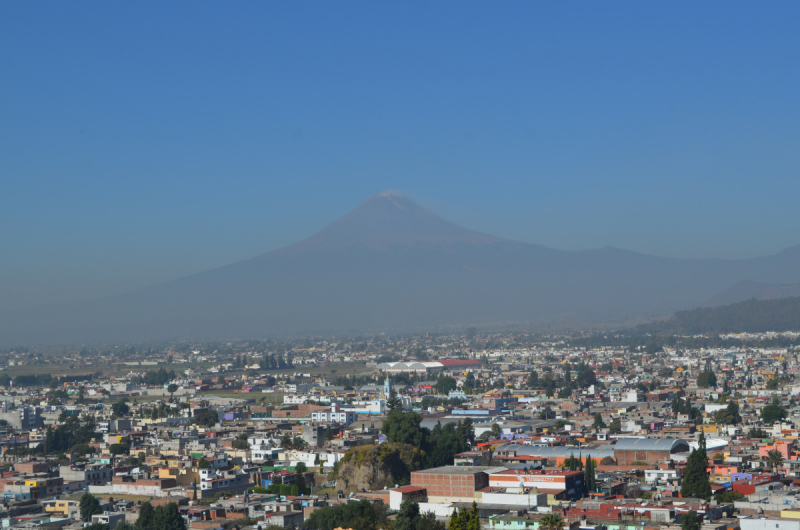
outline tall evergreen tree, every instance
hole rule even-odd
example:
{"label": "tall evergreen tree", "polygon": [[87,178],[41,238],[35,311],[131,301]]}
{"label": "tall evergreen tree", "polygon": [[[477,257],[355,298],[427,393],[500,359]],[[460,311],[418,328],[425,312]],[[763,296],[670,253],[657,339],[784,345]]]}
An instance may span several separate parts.
{"label": "tall evergreen tree", "polygon": [[596,490],[595,473],[595,462],[592,460],[590,455],[587,455],[586,460],[584,471],[585,479],[585,486],[588,492],[593,492]]}
{"label": "tall evergreen tree", "polygon": [[706,444],[704,435],[701,431],[698,443],[698,448],[692,451],[688,459],[681,488],[681,496],[699,498],[710,500],[712,494],[708,477],[707,469],[708,463],[708,457],[706,453]]}
{"label": "tall evergreen tree", "polygon": [[296,486],[298,495],[304,495],[308,493],[308,489],[305,482],[305,478],[303,472],[298,469],[296,472],[295,485]]}

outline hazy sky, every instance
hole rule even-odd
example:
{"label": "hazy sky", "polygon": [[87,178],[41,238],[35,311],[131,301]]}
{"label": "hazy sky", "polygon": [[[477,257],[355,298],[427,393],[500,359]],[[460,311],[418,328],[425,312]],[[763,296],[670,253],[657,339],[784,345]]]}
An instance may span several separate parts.
{"label": "hazy sky", "polygon": [[0,309],[114,294],[247,258],[308,236],[381,189],[396,189],[451,220],[475,230],[565,249],[615,246],[668,256],[737,258],[767,254],[800,243],[800,39],[798,2],[618,2],[153,2],[3,2],[0,11]]}

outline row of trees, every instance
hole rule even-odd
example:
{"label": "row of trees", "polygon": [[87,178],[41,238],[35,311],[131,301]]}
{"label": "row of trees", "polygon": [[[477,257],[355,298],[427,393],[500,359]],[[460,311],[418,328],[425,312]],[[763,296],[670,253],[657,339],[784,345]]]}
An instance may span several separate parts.
{"label": "row of trees", "polygon": [[45,435],[44,448],[44,453],[62,453],[77,449],[89,443],[95,436],[96,423],[94,416],[87,416],[83,418],[73,415],[66,417],[62,424],[55,428],[48,428]]}
{"label": "row of trees", "polygon": [[259,365],[262,370],[268,370],[287,369],[293,367],[291,354],[288,355],[288,358],[281,355],[271,355],[267,355],[259,361]]}
{"label": "row of trees", "polygon": [[51,384],[54,380],[50,373],[36,374],[20,374],[13,378],[8,373],[2,373],[0,376],[0,386],[9,387],[13,381],[13,385],[18,387],[47,386]]}
{"label": "row of trees", "polygon": [[135,382],[156,386],[162,386],[177,378],[174,370],[167,371],[166,369],[162,367],[155,371],[148,371],[143,375],[138,378]]}

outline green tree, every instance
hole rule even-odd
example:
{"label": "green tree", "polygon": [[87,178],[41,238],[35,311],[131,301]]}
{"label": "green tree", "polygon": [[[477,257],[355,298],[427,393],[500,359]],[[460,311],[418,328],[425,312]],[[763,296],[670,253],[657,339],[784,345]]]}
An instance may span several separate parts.
{"label": "green tree", "polygon": [[457,383],[455,379],[451,377],[447,376],[442,376],[437,382],[434,387],[439,394],[448,394],[452,390],[457,389]]}
{"label": "green tree", "polygon": [[763,439],[771,437],[766,431],[760,428],[754,428],[749,430],[748,434],[748,438],[759,439]]}
{"label": "green tree", "polygon": [[780,466],[782,465],[783,460],[783,456],[780,451],[774,449],[769,451],[767,455],[767,461],[774,471]]}
{"label": "green tree", "polygon": [[581,458],[575,457],[573,453],[571,453],[569,458],[564,460],[564,466],[571,471],[575,471],[583,468],[583,464]]}
{"label": "green tree", "polygon": [[711,489],[707,473],[708,460],[704,435],[701,431],[698,443],[698,448],[693,450],[688,458],[681,487],[681,497],[687,497],[702,498],[709,501],[711,497]]}
{"label": "green tree", "polygon": [[387,510],[387,506],[382,503],[373,504],[366,500],[356,502],[350,502],[318,509],[313,511],[309,517],[303,523],[303,528],[318,530],[332,530],[337,527],[350,528],[357,530],[376,530],[380,526],[385,528],[389,525]]}
{"label": "green tree", "polygon": [[681,530],[700,530],[700,523],[699,519],[694,511],[690,511],[682,515]]}
{"label": "green tree", "polygon": [[502,429],[498,423],[493,423],[491,429],[492,436],[495,438],[499,438],[500,437],[502,433]]}
{"label": "green tree", "polygon": [[606,425],[603,420],[602,417],[601,413],[596,413],[594,416],[593,428],[604,428],[607,426]]}
{"label": "green tree", "polygon": [[250,445],[248,441],[248,435],[245,433],[241,433],[232,443],[232,447],[236,449],[242,450],[246,450],[250,448]]}
{"label": "green tree", "polygon": [[622,429],[621,422],[620,418],[615,418],[609,425],[609,433],[612,434],[618,434],[622,432]]}
{"label": "green tree", "polygon": [[744,495],[737,491],[728,491],[716,494],[715,498],[720,504],[731,503],[744,497]]}
{"label": "green tree", "polygon": [[716,374],[712,371],[707,370],[702,372],[698,375],[696,384],[700,388],[704,388],[715,387],[717,383],[717,379]]}
{"label": "green tree", "polygon": [[122,398],[112,404],[112,412],[114,416],[118,418],[126,416],[130,411],[127,398]]}
{"label": "green tree", "polygon": [[210,467],[210,464],[205,457],[201,457],[198,462],[198,465],[197,465],[199,469],[205,469]]}
{"label": "green tree", "polygon": [[560,514],[556,513],[549,513],[542,516],[539,521],[539,528],[542,530],[562,530],[564,526],[564,519]]}
{"label": "green tree", "polygon": [[102,512],[99,501],[94,496],[87,492],[81,496],[79,504],[79,511],[82,521],[86,522],[90,521],[92,515],[103,513]]}
{"label": "green tree", "polygon": [[402,401],[398,396],[396,392],[392,391],[392,392],[386,404],[387,408],[387,415],[397,412],[402,412]]}
{"label": "green tree", "polygon": [[717,412],[715,415],[715,420],[719,423],[727,425],[735,425],[741,422],[742,420],[739,410],[739,405],[734,402],[730,402],[726,408]]}
{"label": "green tree", "polygon": [[597,383],[596,374],[591,369],[587,368],[578,373],[575,381],[578,386],[582,388],[586,388]]}
{"label": "green tree", "polygon": [[767,424],[772,424],[777,421],[779,421],[787,417],[787,410],[782,406],[780,398],[777,396],[773,396],[770,404],[762,408],[761,415],[762,420]]}
{"label": "green tree", "polygon": [[135,530],[154,530],[154,510],[152,506],[149,502],[144,502],[140,507],[138,517],[135,526]]}
{"label": "green tree", "polygon": [[467,521],[467,530],[481,530],[480,517],[476,502],[473,500],[472,506],[469,512],[469,517]]}
{"label": "green tree", "polygon": [[418,503],[411,501],[407,499],[402,502],[399,510],[394,522],[394,530],[416,530],[417,524],[420,517],[420,512]]}
{"label": "green tree", "polygon": [[174,394],[178,389],[179,388],[177,384],[176,384],[173,383],[168,385],[167,389],[170,394],[172,400]]}
{"label": "green tree", "polygon": [[212,427],[218,423],[219,419],[216,411],[212,409],[207,409],[195,415],[193,419],[193,423],[203,426],[208,427]]}
{"label": "green tree", "polygon": [[437,520],[435,514],[428,512],[421,515],[417,521],[416,528],[415,530],[447,530],[447,526],[442,522]]}
{"label": "green tree", "polygon": [[303,496],[301,495],[306,495],[309,491],[305,481],[304,473],[300,469],[296,469],[295,476],[295,486],[297,489],[297,494]]}
{"label": "green tree", "polygon": [[588,492],[596,492],[596,477],[595,472],[596,464],[589,454],[588,456],[587,454],[585,467],[584,471],[585,477],[585,486]]}
{"label": "green tree", "polygon": [[128,453],[131,447],[127,444],[112,444],[109,448],[109,452],[113,455],[119,455]]}
{"label": "green tree", "polygon": [[462,508],[461,512],[455,507],[451,516],[450,521],[448,526],[448,530],[465,530],[467,521],[465,517],[466,513],[466,510]]}
{"label": "green tree", "polygon": [[186,525],[185,521],[181,515],[175,502],[171,502],[165,505],[157,507],[154,511],[153,518],[153,524],[155,529],[160,530],[186,530]]}
{"label": "green tree", "polygon": [[419,414],[412,412],[406,413],[399,409],[389,413],[383,423],[382,427],[382,431],[390,443],[404,443],[414,445],[420,448],[425,440],[425,434],[420,426],[421,418]]}
{"label": "green tree", "polygon": [[328,441],[332,440],[333,436],[331,427],[327,426],[324,432],[324,440]]}

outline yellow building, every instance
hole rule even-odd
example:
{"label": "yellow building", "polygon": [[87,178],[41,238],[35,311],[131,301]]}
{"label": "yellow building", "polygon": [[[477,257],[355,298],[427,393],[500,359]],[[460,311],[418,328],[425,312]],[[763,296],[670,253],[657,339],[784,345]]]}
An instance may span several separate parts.
{"label": "yellow building", "polygon": [[721,431],[721,426],[714,424],[697,424],[697,430],[702,432],[706,434],[715,434]]}
{"label": "yellow building", "polygon": [[49,501],[43,501],[42,504],[47,513],[52,513],[61,515],[65,517],[69,517],[70,511],[74,511],[78,510],[78,502],[73,500],[51,500]]}
{"label": "yellow building", "polygon": [[158,478],[174,478],[179,486],[187,486],[192,483],[199,484],[199,476],[197,468],[174,468],[160,467],[158,470]]}
{"label": "yellow building", "polygon": [[50,481],[47,479],[26,479],[25,482],[25,486],[36,487],[45,487],[50,485]]}

